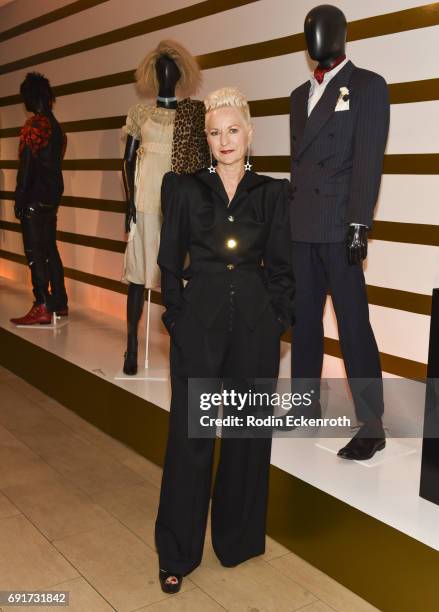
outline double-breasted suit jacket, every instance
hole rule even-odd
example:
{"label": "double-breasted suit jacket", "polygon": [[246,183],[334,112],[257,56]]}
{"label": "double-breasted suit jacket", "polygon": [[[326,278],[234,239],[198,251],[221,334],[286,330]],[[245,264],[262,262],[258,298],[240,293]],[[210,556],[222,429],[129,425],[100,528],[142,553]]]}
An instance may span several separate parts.
{"label": "double-breasted suit jacket", "polygon": [[[327,243],[344,241],[349,223],[357,223],[372,226],[373,213],[380,185],[384,152],[389,128],[389,97],[387,84],[380,75],[357,67],[349,60],[328,84],[322,96],[308,118],[309,80],[291,93],[291,176],[293,195],[291,211],[291,234],[294,241]],[[339,104],[340,110],[335,110],[338,102],[343,95],[342,87],[348,89],[346,104]]]}
{"label": "double-breasted suit jacket", "polygon": [[[189,175],[165,174],[162,186],[162,203],[163,221],[158,262],[162,272],[162,295],[166,309],[162,320],[170,331],[185,300],[190,303],[204,328],[211,327],[225,300],[229,298],[229,289],[232,278],[236,306],[247,325],[253,329],[265,308],[272,307],[282,329],[286,329],[291,325],[294,288],[294,279],[292,270],[289,229],[289,181],[278,180],[249,171],[245,173],[230,204],[222,182],[217,174],[203,170]],[[190,260],[189,266],[183,269],[187,252]],[[189,280],[183,289],[183,279]]]}

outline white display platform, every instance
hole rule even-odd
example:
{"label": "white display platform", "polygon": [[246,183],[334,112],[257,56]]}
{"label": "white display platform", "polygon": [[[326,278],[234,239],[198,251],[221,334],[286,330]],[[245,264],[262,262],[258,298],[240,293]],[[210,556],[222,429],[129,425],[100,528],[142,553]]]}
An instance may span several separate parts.
{"label": "white display platform", "polygon": [[[396,463],[405,456],[416,453],[417,449],[408,443],[406,443],[402,440],[387,438],[385,449],[378,451],[371,459],[364,461],[353,461],[362,467],[368,469],[377,467],[385,464]],[[317,447],[337,456],[337,452],[349,442],[350,438],[324,438],[315,443]]]}
{"label": "white display platform", "polygon": [[143,367],[138,369],[137,375],[127,375],[121,370],[115,375],[115,380],[123,380],[128,382],[132,381],[141,380],[147,380],[159,382],[167,382],[170,376],[169,369],[149,367],[147,368]]}
{"label": "white display platform", "polygon": [[[439,551],[439,507],[419,497],[419,487],[422,441],[418,439],[389,439],[387,447],[368,462],[352,462],[337,457],[335,451],[346,443],[348,439],[324,439],[318,431],[310,438],[291,437],[274,438],[272,450],[272,464],[290,474]],[[139,379],[114,378],[121,372],[126,339],[124,321],[99,312],[70,305],[69,325],[54,330],[50,333],[36,333],[31,329],[17,328],[9,323],[9,318],[27,311],[31,299],[28,290],[0,277],[0,326],[25,339],[126,390],[153,403],[164,410],[169,410],[170,398],[170,383]],[[151,331],[151,355],[155,367],[168,368],[169,339],[163,331]],[[282,342],[281,376],[288,377],[289,345]],[[139,354],[139,364],[144,356]]]}

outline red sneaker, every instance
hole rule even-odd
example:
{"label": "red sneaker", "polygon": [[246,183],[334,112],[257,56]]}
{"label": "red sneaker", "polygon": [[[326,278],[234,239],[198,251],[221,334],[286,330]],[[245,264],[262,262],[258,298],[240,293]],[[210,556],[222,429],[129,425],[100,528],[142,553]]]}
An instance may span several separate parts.
{"label": "red sneaker", "polygon": [[45,304],[34,304],[29,312],[25,316],[18,318],[11,318],[10,321],[17,325],[23,325],[46,324],[50,324],[52,320],[52,313],[48,311]]}

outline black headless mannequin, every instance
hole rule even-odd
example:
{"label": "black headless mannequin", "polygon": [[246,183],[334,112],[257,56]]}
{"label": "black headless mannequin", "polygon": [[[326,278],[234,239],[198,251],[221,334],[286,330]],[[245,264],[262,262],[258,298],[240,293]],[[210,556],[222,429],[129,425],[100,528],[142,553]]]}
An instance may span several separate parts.
{"label": "black headless mannequin", "polygon": [[[345,54],[347,27],[347,21],[342,11],[333,5],[320,5],[310,10],[305,19],[304,29],[308,52],[311,58],[319,63],[319,67],[329,69],[333,67],[339,57]],[[347,256],[349,264],[354,265],[365,259],[367,255],[367,236],[368,228],[363,225],[357,224],[352,220],[353,225],[350,226],[346,237]]]}
{"label": "black headless mannequin", "polygon": [[[125,354],[123,370],[125,374],[132,375],[137,374],[138,326],[142,314],[145,298],[144,285],[130,283],[128,288],[127,309],[127,349]],[[123,166],[123,176],[127,205],[125,227],[127,234],[130,229],[131,222],[136,222],[136,213],[134,197],[134,181],[137,151],[141,142],[128,134],[125,151]],[[163,98],[174,98],[176,86],[181,74],[177,65],[173,59],[166,55],[161,55],[156,62],[156,73],[159,86],[158,97]],[[156,105],[165,108],[177,108],[176,100],[157,100]]]}

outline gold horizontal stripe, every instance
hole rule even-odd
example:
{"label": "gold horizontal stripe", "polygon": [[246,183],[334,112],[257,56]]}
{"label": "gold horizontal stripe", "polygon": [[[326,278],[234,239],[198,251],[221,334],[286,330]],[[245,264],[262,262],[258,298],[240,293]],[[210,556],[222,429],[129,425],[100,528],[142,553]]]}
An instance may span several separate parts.
{"label": "gold horizontal stripe", "polygon": [[[390,84],[389,88],[391,104],[410,103],[437,100],[439,99],[439,78],[424,80]],[[119,129],[124,125],[126,117],[122,116],[115,116],[81,120],[62,123],[63,129],[67,132],[76,132],[115,129]],[[282,97],[249,101],[251,113],[253,117],[257,117],[281,115],[285,115],[289,114],[290,102],[290,97]],[[9,128],[0,129],[0,138],[15,137],[19,135],[20,127],[13,127]]]}
{"label": "gold horizontal stripe", "polygon": [[430,316],[431,312],[432,298],[428,295],[405,291],[370,285],[366,285],[367,290],[368,300],[370,304],[396,309],[418,314]]}
{"label": "gold horizontal stripe", "polygon": [[[410,379],[425,380],[427,375],[427,365],[423,363],[380,352],[382,370],[386,372]],[[329,355],[340,358],[342,358],[342,355],[339,341],[331,338],[325,337],[324,340],[324,352]]]}
{"label": "gold horizontal stripe", "polygon": [[77,0],[77,1],[55,10],[51,11],[31,20],[22,23],[0,33],[0,43],[33,30],[73,15],[103,3],[109,0]]}
{"label": "gold horizontal stripe", "polygon": [[[370,303],[376,305],[426,315],[430,315],[431,311],[431,296],[410,292],[370,285],[367,285],[368,297]],[[78,234],[58,231],[57,237],[60,241],[68,243],[121,253],[125,251],[125,242]],[[0,220],[0,228],[11,231],[17,232],[21,231],[19,223]]]}
{"label": "gold horizontal stripe", "polygon": [[126,203],[118,200],[102,199],[90,198],[71,196],[63,196],[61,199],[61,205],[73,208],[78,208],[117,213],[125,213],[126,207]]}
{"label": "gold horizontal stripe", "polygon": [[[56,97],[86,92],[134,83],[134,69],[126,71],[78,81],[60,85],[52,88]],[[21,98],[19,94],[15,94],[0,98],[0,107],[12,105],[21,104]]]}
{"label": "gold horizontal stripe", "polygon": [[[353,34],[349,34],[348,40],[353,40],[405,31],[411,29],[433,26],[439,24],[439,2],[428,5],[369,18],[365,20],[354,21],[349,23],[349,32],[352,28]],[[203,69],[263,59],[305,50],[304,34],[300,33],[290,36],[219,51],[198,56],[198,61]],[[116,86],[134,82],[134,70],[126,71],[79,81],[58,86],[54,88],[55,95],[59,96]],[[0,98],[0,106],[20,104],[20,95],[10,95]],[[385,32],[383,23],[387,29]]]}
{"label": "gold horizontal stripe", "polygon": [[[126,244],[125,242],[116,240],[62,231],[57,230],[57,240],[70,244],[78,245],[112,252],[123,253],[125,252]],[[19,223],[2,220],[0,220],[0,229],[21,233],[21,227]]]}
{"label": "gold horizontal stripe", "polygon": [[[439,174],[439,154],[390,154],[384,156],[383,174]],[[253,156],[252,161],[254,165],[254,170],[258,172],[275,172],[290,173],[290,156],[284,155],[277,156]]]}
{"label": "gold horizontal stripe", "polygon": [[439,246],[439,225],[434,225],[411,223],[406,223],[386,221],[374,221],[373,229],[370,233],[370,237],[379,240],[387,240],[393,242],[397,242],[435,246]]}
{"label": "gold horizontal stripe", "polygon": [[[72,268],[64,267],[64,273],[65,277],[91,285],[119,293],[127,294],[128,285],[118,281],[80,271]],[[23,255],[0,249],[0,258],[24,265],[28,265],[25,256]]]}
{"label": "gold horizontal stripe", "polygon": [[439,2],[432,3],[408,9],[380,15],[373,17],[360,19],[349,23],[347,40],[350,41],[360,40],[372,37],[382,36],[417,29],[434,26],[439,24]]}
{"label": "gold horizontal stripe", "polygon": [[[385,155],[383,170],[384,174],[421,174],[425,175],[434,174],[439,174],[439,154],[392,154]],[[68,159],[63,162],[63,170],[88,170],[119,171],[122,167],[122,159]],[[252,156],[253,169],[257,172],[275,172],[290,173],[290,156],[286,155],[279,155],[275,156]],[[18,160],[0,160],[0,168],[7,169],[18,169]]]}
{"label": "gold horizontal stripe", "polygon": [[[117,116],[80,120],[60,123],[66,133],[90,131],[120,129],[125,124],[126,116],[122,115],[123,116]],[[18,137],[20,132],[20,127],[13,127],[9,128],[0,129],[0,138]]]}
{"label": "gold horizontal stripe", "polygon": [[384,160],[383,172],[387,174],[439,174],[439,154],[393,154],[391,155],[385,155]]}
{"label": "gold horizontal stripe", "polygon": [[123,41],[146,34],[192,21],[251,3],[258,0],[222,0],[220,4],[215,0],[206,0],[196,4],[126,26],[72,43],[1,65],[0,70],[0,75],[8,73],[28,67],[66,57]]}
{"label": "gold horizontal stripe", "polygon": [[434,78],[408,82],[394,83],[389,85],[390,100],[391,104],[413,103],[418,102],[438,100],[439,98],[439,78]]}
{"label": "gold horizontal stripe", "polygon": [[[384,353],[380,353],[383,371],[407,378],[416,379],[422,379],[426,378],[426,364]],[[65,267],[65,276],[74,280],[120,293],[127,294],[127,285],[120,282]],[[324,338],[324,349],[326,354],[342,358],[339,341],[329,338]],[[26,261],[23,255],[21,255],[0,249],[0,257],[21,264],[26,265]],[[161,293],[152,290],[152,302],[162,306]],[[281,339],[287,342],[291,342],[290,335],[288,332]]]}
{"label": "gold horizontal stripe", "polygon": [[[62,168],[65,170],[76,170],[89,171],[93,170],[110,171],[118,171],[122,169],[122,159],[68,159],[63,161]],[[18,169],[18,160],[0,160],[0,168],[7,169]]]}
{"label": "gold horizontal stripe", "polygon": [[[109,212],[118,213],[124,213],[126,208],[125,202],[118,200],[102,199],[71,196],[62,196],[61,201],[61,205],[73,208],[78,208]],[[0,199],[13,201],[15,199],[15,195],[13,191],[0,191]]]}

